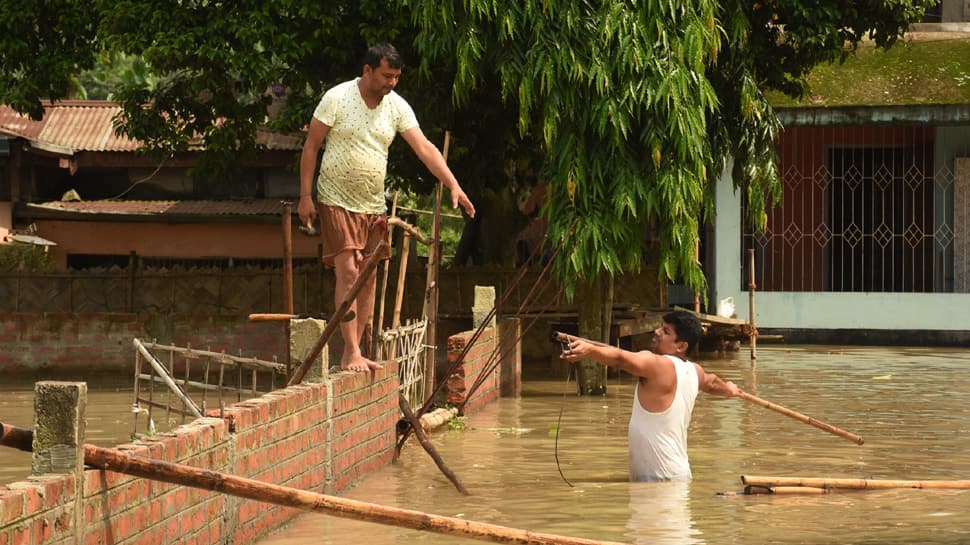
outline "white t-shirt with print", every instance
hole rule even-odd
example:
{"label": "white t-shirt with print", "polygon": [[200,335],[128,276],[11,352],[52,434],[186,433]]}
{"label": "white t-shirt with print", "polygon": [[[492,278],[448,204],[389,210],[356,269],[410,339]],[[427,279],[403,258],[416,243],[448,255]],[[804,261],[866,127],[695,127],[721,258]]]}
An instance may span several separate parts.
{"label": "white t-shirt with print", "polygon": [[396,134],[418,126],[416,117],[411,107],[402,97],[393,91],[384,97],[375,109],[369,109],[360,94],[357,78],[333,87],[324,94],[312,116],[331,128],[328,134],[317,183],[318,199],[321,203],[341,207],[356,213],[381,214],[386,212],[384,186],[387,164],[388,149]]}

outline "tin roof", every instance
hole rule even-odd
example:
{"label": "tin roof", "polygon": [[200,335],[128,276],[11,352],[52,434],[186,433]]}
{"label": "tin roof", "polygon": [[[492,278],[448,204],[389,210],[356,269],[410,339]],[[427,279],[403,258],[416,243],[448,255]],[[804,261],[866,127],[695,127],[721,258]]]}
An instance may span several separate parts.
{"label": "tin roof", "polygon": [[[45,115],[41,121],[33,121],[6,105],[0,105],[0,134],[22,138],[54,149],[63,148],[67,151],[128,152],[136,151],[140,146],[140,142],[115,134],[113,120],[122,112],[119,104],[109,101],[69,101],[44,103]],[[271,150],[298,150],[302,148],[303,135],[282,134],[260,129],[257,133],[257,143]]]}
{"label": "tin roof", "polygon": [[125,201],[109,200],[87,201],[57,201],[27,204],[28,208],[37,211],[59,212],[71,214],[86,214],[97,215],[109,214],[131,216],[149,215],[154,216],[262,216],[271,215],[280,216],[283,208],[281,200],[264,199],[219,201],[210,200],[198,201]]}

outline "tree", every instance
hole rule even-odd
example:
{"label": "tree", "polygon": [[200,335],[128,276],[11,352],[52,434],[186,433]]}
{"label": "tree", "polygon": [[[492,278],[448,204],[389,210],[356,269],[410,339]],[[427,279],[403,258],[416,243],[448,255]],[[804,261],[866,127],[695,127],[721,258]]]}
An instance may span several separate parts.
{"label": "tree", "polygon": [[[612,276],[641,267],[644,234],[652,223],[658,227],[660,275],[666,279],[680,279],[703,294],[706,282],[694,253],[700,227],[713,213],[712,187],[729,159],[734,159],[734,184],[747,197],[749,221],[762,225],[766,206],[776,203],[780,194],[773,144],[780,126],[761,90],[769,87],[794,95],[803,91],[803,77],[815,64],[843,59],[865,37],[888,47],[930,3],[925,0],[853,3],[836,0],[805,2],[758,2],[698,0],[693,2],[558,0],[409,0],[419,32],[416,43],[427,69],[439,63],[455,65],[453,99],[459,107],[469,105],[485,85],[499,85],[504,101],[517,105],[520,134],[536,136],[547,158],[540,179],[550,187],[544,209],[551,241],[569,240],[557,269],[562,280],[574,279],[580,306],[580,335],[607,341],[612,303]],[[579,393],[605,392],[605,368],[591,364],[580,367]]]}
{"label": "tree", "polygon": [[[226,183],[234,167],[256,148],[255,136],[274,94],[285,95],[288,104],[272,125],[283,131],[303,126],[324,88],[359,72],[359,55],[368,44],[381,40],[394,41],[418,70],[404,81],[426,128],[454,128],[453,164],[473,200],[491,195],[500,203],[511,184],[543,183],[549,189],[543,211],[552,247],[565,242],[556,270],[581,304],[580,332],[585,336],[605,340],[611,319],[613,275],[642,266],[645,233],[655,225],[660,277],[682,281],[703,294],[706,282],[694,254],[699,228],[713,213],[712,187],[731,158],[735,185],[747,198],[748,221],[760,226],[779,193],[773,143],[780,124],[761,92],[766,88],[801,94],[805,74],[816,64],[844,59],[863,38],[888,48],[932,0],[695,1],[493,0],[337,0],[311,5],[295,0],[120,0],[16,2],[0,3],[0,100],[34,116],[41,115],[40,99],[68,97],[74,76],[91,67],[101,50],[142,57],[155,77],[128,80],[115,94],[123,107],[122,130],[162,152],[181,151],[201,139],[207,150],[196,176]],[[406,161],[394,161],[395,173],[426,193],[434,182]],[[585,393],[603,391],[605,367],[584,367],[580,388]],[[497,211],[515,216],[515,210],[496,206]]]}

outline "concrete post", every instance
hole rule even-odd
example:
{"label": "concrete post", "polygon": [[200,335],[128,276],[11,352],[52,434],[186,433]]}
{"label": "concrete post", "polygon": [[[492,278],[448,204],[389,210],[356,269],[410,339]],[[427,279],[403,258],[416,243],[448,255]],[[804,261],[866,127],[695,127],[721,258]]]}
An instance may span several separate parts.
{"label": "concrete post", "polygon": [[498,347],[500,360],[500,396],[505,397],[519,397],[521,393],[521,320],[516,317],[507,317],[499,322],[498,331]]}
{"label": "concrete post", "polygon": [[82,502],[84,495],[84,441],[86,420],[87,384],[82,382],[42,381],[35,384],[34,419],[31,471],[33,480],[48,474],[73,474],[76,485],[74,496],[73,521],[73,540],[63,542],[81,545],[83,518]]}
{"label": "concrete post", "polygon": [[85,416],[87,397],[87,384],[81,382],[42,381],[35,384],[33,450],[31,467],[32,475],[80,473],[84,466],[84,449]]}
{"label": "concrete post", "polygon": [[[474,288],[474,300],[472,309],[473,319],[473,328],[477,330],[495,305],[495,290],[494,286],[480,286],[476,285]],[[486,327],[495,327],[495,317],[494,314]]]}
{"label": "concrete post", "polygon": [[[290,360],[293,364],[294,369],[299,367],[319,339],[325,328],[327,321],[313,318],[290,320],[290,343],[289,348]],[[329,350],[325,347],[304,377],[304,381],[311,382],[322,382],[328,379],[329,373]]]}

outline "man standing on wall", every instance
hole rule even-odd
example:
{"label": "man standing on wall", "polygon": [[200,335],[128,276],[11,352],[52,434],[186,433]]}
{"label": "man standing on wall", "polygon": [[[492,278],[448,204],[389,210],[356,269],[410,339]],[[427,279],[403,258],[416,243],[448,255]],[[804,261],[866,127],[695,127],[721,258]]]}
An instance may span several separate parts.
{"label": "man standing on wall", "polygon": [[737,385],[703,369],[700,365],[687,360],[687,356],[697,344],[703,332],[699,319],[689,312],[678,310],[664,315],[661,324],[654,332],[650,350],[633,352],[567,335],[562,340],[569,341],[561,357],[572,363],[586,357],[605,365],[623,370],[637,377],[632,411],[628,434],[631,481],[656,481],[689,480],[692,475],[687,454],[687,433],[694,404],[698,391],[728,397],[741,396],[741,391]]}
{"label": "man standing on wall", "polygon": [[[453,208],[461,205],[469,216],[474,217],[475,209],[437,148],[424,135],[410,105],[394,91],[402,72],[403,60],[392,44],[382,43],[370,47],[364,56],[362,76],[333,87],[324,94],[312,117],[301,157],[299,215],[304,225],[312,222],[316,214],[320,214],[324,264],[335,269],[336,283],[334,293],[337,307],[345,299],[364,262],[387,235],[386,208],[384,186],[389,148],[396,134],[400,133],[429,171],[450,190]],[[355,317],[340,324],[344,345],[340,368],[345,370],[362,371],[381,368],[380,364],[364,357],[361,352],[360,341],[373,312],[377,275],[372,275],[363,285],[347,314]],[[312,186],[318,152],[326,139],[326,144],[317,181],[317,203],[312,202]]]}

